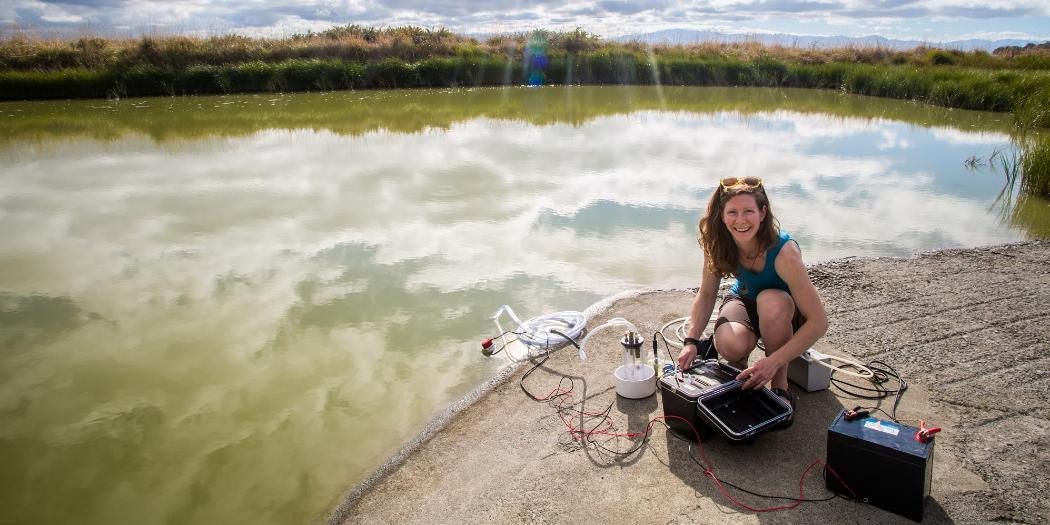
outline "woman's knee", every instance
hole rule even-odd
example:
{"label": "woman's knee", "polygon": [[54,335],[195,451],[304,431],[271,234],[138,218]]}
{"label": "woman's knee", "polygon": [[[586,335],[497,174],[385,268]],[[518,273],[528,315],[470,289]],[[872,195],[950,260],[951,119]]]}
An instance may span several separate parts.
{"label": "woman's knee", "polygon": [[715,331],[714,342],[717,353],[728,361],[733,362],[742,360],[748,357],[757,343],[757,338],[750,330],[743,326],[738,328],[731,326],[731,323],[727,323]]}
{"label": "woman's knee", "polygon": [[763,324],[768,323],[781,324],[790,326],[791,321],[794,316],[796,307],[793,299],[789,293],[782,290],[774,289],[765,290],[758,294],[756,301],[759,318]]}

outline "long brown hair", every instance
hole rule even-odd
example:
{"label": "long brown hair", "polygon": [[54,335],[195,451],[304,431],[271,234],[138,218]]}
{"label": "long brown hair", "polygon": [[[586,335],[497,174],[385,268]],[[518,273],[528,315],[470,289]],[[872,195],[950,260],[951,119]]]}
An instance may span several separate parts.
{"label": "long brown hair", "polygon": [[779,223],[773,213],[763,186],[752,187],[743,185],[734,186],[728,189],[719,186],[710,198],[705,215],[699,221],[699,237],[698,241],[704,252],[706,268],[720,278],[733,274],[739,264],[739,256],[738,249],[722,218],[725,203],[733,197],[743,194],[753,195],[760,210],[765,209],[765,216],[756,234],[756,239],[762,250],[768,250],[778,242],[780,234]]}

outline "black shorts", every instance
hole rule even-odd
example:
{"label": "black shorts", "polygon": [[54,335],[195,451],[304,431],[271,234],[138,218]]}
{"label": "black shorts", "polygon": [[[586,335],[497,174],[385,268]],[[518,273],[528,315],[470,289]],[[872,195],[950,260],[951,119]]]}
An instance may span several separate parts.
{"label": "black shorts", "polygon": [[[717,331],[718,327],[727,322],[736,322],[747,326],[757,337],[761,338],[759,318],[757,310],[757,304],[755,300],[729,293],[724,299],[719,310],[719,315],[715,323],[714,330]],[[796,305],[792,323],[792,331],[796,332],[806,319],[799,311]]]}

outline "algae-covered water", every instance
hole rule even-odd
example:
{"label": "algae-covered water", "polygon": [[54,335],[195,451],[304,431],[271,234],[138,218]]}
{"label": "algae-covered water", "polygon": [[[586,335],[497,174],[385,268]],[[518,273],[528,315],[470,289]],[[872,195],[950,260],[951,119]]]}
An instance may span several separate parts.
{"label": "algae-covered water", "polygon": [[524,316],[585,307],[600,298],[629,289],[696,286],[700,274],[695,223],[718,178],[728,175],[763,175],[784,229],[800,240],[807,263],[845,256],[875,256],[1012,241],[1050,233],[1050,208],[1045,201],[1003,195],[1003,174],[964,166],[965,159],[1009,149],[1008,115],[958,111],[828,92],[737,88],[569,87],[384,91],[0,104],[0,505],[0,523],[154,524],[227,523],[289,524],[322,520],[346,492],[449,403],[492,375],[501,362],[481,357],[477,341],[495,333],[488,316],[507,303]]}

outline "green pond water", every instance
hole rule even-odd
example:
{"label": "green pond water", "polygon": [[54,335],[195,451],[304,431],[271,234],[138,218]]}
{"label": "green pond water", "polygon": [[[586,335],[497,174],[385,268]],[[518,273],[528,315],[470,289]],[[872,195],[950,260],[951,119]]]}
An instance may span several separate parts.
{"label": "green pond water", "polygon": [[965,159],[1010,150],[1009,115],[958,111],[832,92],[733,88],[572,87],[383,91],[0,104],[0,523],[162,524],[286,524],[322,521],[351,488],[449,404],[491,376],[503,362],[481,356],[477,341],[495,333],[488,316],[505,303],[525,317],[557,310],[583,309],[601,298],[630,289],[697,286],[701,262],[695,224],[718,178],[728,175],[763,175],[781,226],[799,240],[807,263],[847,256],[882,256],[1046,237],[1050,231],[1048,202],[1017,197],[994,170],[964,168]]}

